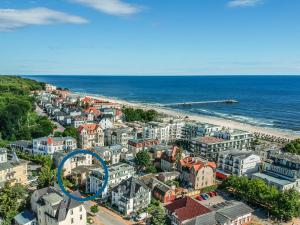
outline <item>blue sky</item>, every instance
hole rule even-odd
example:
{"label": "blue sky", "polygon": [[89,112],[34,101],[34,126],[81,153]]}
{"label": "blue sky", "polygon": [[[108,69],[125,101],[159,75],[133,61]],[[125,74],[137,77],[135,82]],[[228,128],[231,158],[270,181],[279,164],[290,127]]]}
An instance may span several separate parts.
{"label": "blue sky", "polygon": [[300,74],[300,0],[134,0],[0,0],[0,74],[43,74],[138,75],[179,75],[266,74]]}

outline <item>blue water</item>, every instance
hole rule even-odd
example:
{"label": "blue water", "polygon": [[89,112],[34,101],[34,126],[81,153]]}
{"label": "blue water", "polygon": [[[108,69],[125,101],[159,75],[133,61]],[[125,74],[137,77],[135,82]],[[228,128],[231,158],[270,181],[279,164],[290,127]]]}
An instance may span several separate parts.
{"label": "blue water", "polygon": [[188,111],[194,113],[232,119],[238,121],[261,126],[278,128],[287,130],[300,131],[300,76],[161,76],[157,77],[119,76],[56,76],[45,75],[41,76],[26,76],[30,78],[68,88],[73,91],[89,93],[115,97],[126,100],[149,103],[169,103],[193,101],[205,101],[227,99],[234,99],[240,102],[237,104],[215,104],[195,105],[191,107],[178,106],[174,108]]}

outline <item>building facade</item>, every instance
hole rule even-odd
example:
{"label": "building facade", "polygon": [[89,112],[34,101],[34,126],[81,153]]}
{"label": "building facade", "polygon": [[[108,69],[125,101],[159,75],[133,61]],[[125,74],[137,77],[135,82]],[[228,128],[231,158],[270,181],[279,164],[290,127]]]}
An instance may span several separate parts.
{"label": "building facade", "polygon": [[31,197],[31,207],[37,218],[38,225],[87,225],[87,215],[86,210],[83,204],[67,197],[57,188],[53,187],[48,187],[34,191]]}
{"label": "building facade", "polygon": [[94,123],[90,123],[92,124],[83,124],[78,128],[79,140],[79,145],[81,148],[88,149],[97,146],[104,146],[104,134],[102,128],[98,125]]}
{"label": "building facade", "polygon": [[261,164],[261,161],[260,156],[256,155],[253,151],[237,150],[231,150],[227,151],[224,151],[219,153],[218,162],[217,161],[218,169],[218,173],[223,173],[221,172],[232,174],[239,176],[241,176],[245,175],[251,177],[252,174],[258,172]]}
{"label": "building facade", "polygon": [[33,148],[32,150],[33,154],[51,155],[55,152],[64,151],[68,151],[73,150],[77,148],[77,142],[75,138],[69,137],[43,137],[41,138],[33,139],[32,144]]}
{"label": "building facade", "polygon": [[147,208],[151,201],[151,190],[142,182],[136,178],[132,177],[128,179],[123,181],[118,185],[112,189],[112,205],[114,205],[118,207],[119,212],[120,212],[125,215],[129,215],[133,213],[137,213],[139,210]]}

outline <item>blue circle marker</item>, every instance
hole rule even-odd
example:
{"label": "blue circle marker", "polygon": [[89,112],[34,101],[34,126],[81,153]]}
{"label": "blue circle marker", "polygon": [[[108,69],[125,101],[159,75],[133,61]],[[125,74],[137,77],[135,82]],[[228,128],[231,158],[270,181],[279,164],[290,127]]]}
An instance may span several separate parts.
{"label": "blue circle marker", "polygon": [[[109,175],[108,172],[108,168],[104,161],[100,156],[93,152],[89,150],[83,150],[79,149],[74,151],[73,151],[66,155],[63,159],[59,165],[57,173],[57,180],[60,187],[63,193],[70,198],[71,198],[77,201],[82,202],[92,200],[100,196],[101,194],[104,190],[108,183],[108,179]],[[104,178],[104,182],[102,182],[102,185],[97,192],[93,195],[85,198],[81,198],[71,194],[71,193],[66,190],[63,184],[62,178],[61,176],[65,162],[69,159],[79,154],[88,154],[93,156],[94,157],[98,160],[99,160],[104,170],[105,175]]]}

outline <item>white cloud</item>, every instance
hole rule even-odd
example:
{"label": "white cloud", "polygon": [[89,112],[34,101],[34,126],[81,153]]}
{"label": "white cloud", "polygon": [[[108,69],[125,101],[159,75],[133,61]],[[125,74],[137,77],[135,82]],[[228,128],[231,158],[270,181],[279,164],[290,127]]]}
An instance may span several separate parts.
{"label": "white cloud", "polygon": [[101,12],[106,13],[111,15],[115,15],[119,16],[128,15],[134,14],[140,11],[141,9],[139,6],[131,4],[124,2],[121,0],[70,0],[72,1],[95,9]]}
{"label": "white cloud", "polygon": [[263,1],[261,0],[231,0],[228,4],[229,7],[251,7],[255,6]]}
{"label": "white cloud", "polygon": [[11,31],[23,27],[33,25],[42,25],[60,23],[83,24],[89,22],[83,18],[78,16],[72,15],[59,11],[52,10],[47,8],[31,8],[29,9],[0,9],[0,31]]}

